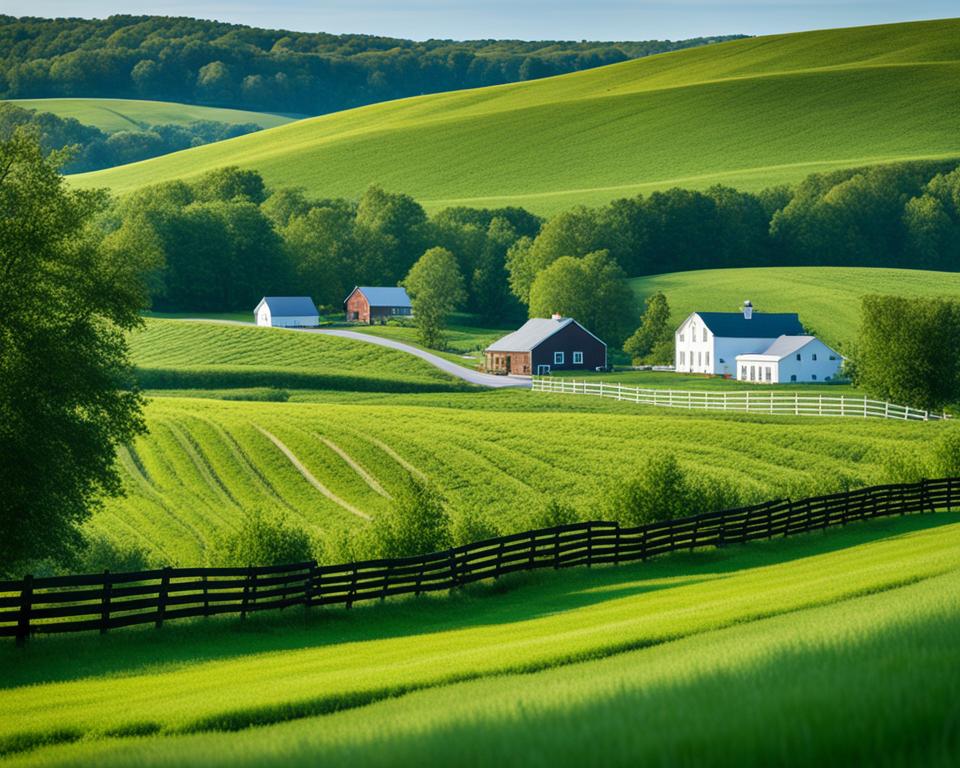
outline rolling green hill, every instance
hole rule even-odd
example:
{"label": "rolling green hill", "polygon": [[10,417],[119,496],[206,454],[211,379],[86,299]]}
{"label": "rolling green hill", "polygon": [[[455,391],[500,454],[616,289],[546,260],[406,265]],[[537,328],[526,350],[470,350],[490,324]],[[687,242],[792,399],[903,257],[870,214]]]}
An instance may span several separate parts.
{"label": "rolling green hill", "polygon": [[86,125],[90,125],[109,133],[123,130],[140,129],[144,124],[151,125],[172,124],[185,125],[195,121],[205,120],[233,124],[253,123],[263,128],[272,128],[292,122],[295,117],[266,113],[157,101],[96,98],[45,98],[41,99],[15,99],[10,102],[23,108],[52,113],[62,118],[73,118]]}
{"label": "rolling green hill", "polygon": [[949,296],[960,299],[960,274],[917,270],[840,267],[770,267],[679,272],[638,278],[631,281],[636,295],[641,299],[660,289],[666,296],[671,309],[671,322],[678,324],[693,311],[735,311],[749,298],[758,311],[781,312],[798,312],[802,322],[826,341],[843,349],[855,341],[859,322],[860,298],[868,293],[884,293],[905,296]]}
{"label": "rolling green hill", "polygon": [[378,765],[584,765],[601,752],[610,765],[820,765],[836,761],[877,765],[950,765],[959,745],[954,715],[960,688],[960,573],[956,556],[960,533],[956,512],[868,522],[793,539],[679,555],[627,566],[568,571],[489,586],[479,585],[449,597],[427,597],[362,607],[253,615],[241,628],[236,619],[113,632],[106,637],[37,638],[25,652],[9,642],[0,647],[0,746],[9,765]]}
{"label": "rolling green hill", "polygon": [[272,185],[302,185],[315,194],[355,197],[371,182],[411,194],[430,208],[456,204],[483,206],[517,204],[545,214],[578,203],[595,203],[667,186],[704,187],[718,182],[750,189],[797,180],[814,171],[909,159],[960,156],[960,19],[751,38],[671,53],[549,79],[400,100],[311,119],[256,134],[78,178],[77,184],[109,186],[119,193],[166,179],[190,177],[229,163],[260,170]]}

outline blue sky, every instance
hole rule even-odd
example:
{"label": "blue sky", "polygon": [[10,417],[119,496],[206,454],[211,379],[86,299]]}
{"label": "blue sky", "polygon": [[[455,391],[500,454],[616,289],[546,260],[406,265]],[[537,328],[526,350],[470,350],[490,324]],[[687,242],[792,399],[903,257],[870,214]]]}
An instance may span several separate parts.
{"label": "blue sky", "polygon": [[679,38],[732,33],[759,34],[960,16],[958,0],[769,0],[744,0],[734,3],[711,0],[501,0],[197,0],[1,0],[0,11],[14,15],[101,17],[116,13],[151,14],[193,16],[266,27],[313,31],[369,33],[417,39],[433,37],[464,39],[489,38],[625,40]]}

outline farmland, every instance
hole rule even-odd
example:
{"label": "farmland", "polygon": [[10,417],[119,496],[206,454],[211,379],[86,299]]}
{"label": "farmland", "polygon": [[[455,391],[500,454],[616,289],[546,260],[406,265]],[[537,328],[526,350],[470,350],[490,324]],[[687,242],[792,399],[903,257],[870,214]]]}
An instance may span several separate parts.
{"label": "farmland", "polygon": [[11,765],[313,764],[321,754],[326,764],[414,764],[424,757],[470,764],[576,764],[601,742],[610,761],[628,763],[642,756],[657,762],[765,765],[784,759],[812,765],[831,757],[885,764],[947,764],[956,747],[957,647],[960,581],[955,554],[960,541],[960,517],[944,513],[879,521],[787,540],[673,556],[631,566],[571,571],[470,589],[445,597],[395,601],[348,611],[324,609],[309,616],[257,615],[243,629],[227,621],[164,628],[165,655],[158,661],[154,632],[130,630],[99,638],[49,638],[27,647],[30,664],[9,663],[17,650],[0,647],[5,718],[0,723],[0,741]]}
{"label": "farmland", "polygon": [[184,125],[201,120],[235,124],[252,123],[264,128],[271,128],[291,122],[296,118],[281,115],[232,109],[208,107],[170,102],[123,99],[88,98],[45,98],[41,99],[15,99],[10,102],[22,108],[52,113],[62,118],[73,118],[86,125],[94,126],[107,133],[140,129],[145,125],[177,124]]}
{"label": "farmland", "polygon": [[769,267],[678,272],[637,278],[631,282],[639,301],[658,290],[666,294],[671,310],[671,322],[676,326],[693,311],[736,311],[747,298],[761,312],[798,312],[802,323],[829,344],[836,345],[842,350],[855,339],[859,322],[860,298],[869,293],[891,294],[911,297],[938,296],[960,297],[960,275],[954,273],[899,269],[836,267]]}
{"label": "farmland", "polygon": [[156,159],[77,177],[78,185],[107,186],[120,193],[163,180],[194,177],[213,168],[233,164],[261,171],[270,185],[302,186],[315,195],[357,197],[371,182],[412,195],[432,210],[451,205],[487,206],[520,205],[547,215],[578,203],[599,204],[614,198],[675,186],[703,188],[718,182],[750,190],[797,181],[812,172],[911,159],[960,157],[957,133],[960,21],[950,20],[811,32],[746,39],[680,51],[543,80],[406,99],[336,113]]}

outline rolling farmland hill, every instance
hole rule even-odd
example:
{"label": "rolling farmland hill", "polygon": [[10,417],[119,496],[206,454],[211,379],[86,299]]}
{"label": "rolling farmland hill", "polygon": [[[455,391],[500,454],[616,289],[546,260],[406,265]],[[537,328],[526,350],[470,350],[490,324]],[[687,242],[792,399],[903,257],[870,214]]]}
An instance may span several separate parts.
{"label": "rolling farmland hill", "polygon": [[276,127],[294,121],[296,117],[241,110],[209,107],[170,102],[123,99],[89,98],[45,98],[41,99],[15,99],[10,102],[22,108],[52,113],[62,118],[73,118],[84,124],[93,126],[108,133],[141,128],[143,124],[153,125],[170,124],[184,125],[196,121],[205,120],[233,124],[252,123],[264,128]]}
{"label": "rolling farmland hill", "polygon": [[802,322],[829,343],[843,348],[856,340],[861,297],[871,293],[892,294],[910,297],[945,296],[960,298],[960,274],[918,270],[840,267],[770,267],[678,272],[637,278],[631,281],[635,292],[640,300],[658,290],[666,294],[671,310],[671,321],[678,325],[692,311],[737,311],[744,300],[750,299],[757,311],[780,312],[797,311]]}
{"label": "rolling farmland hill", "polygon": [[749,189],[798,180],[811,172],[907,159],[960,157],[960,19],[759,37],[686,50],[543,80],[406,99],[337,113],[160,158],[78,177],[76,184],[109,186],[120,193],[148,183],[193,176],[229,163],[260,170],[272,185],[302,185],[315,194],[355,197],[372,182],[411,194],[430,208],[459,204],[478,206],[521,205],[542,213],[671,186],[703,187],[720,182]]}
{"label": "rolling farmland hill", "polygon": [[423,765],[425,761],[471,765],[582,765],[602,746],[605,761],[623,766],[636,763],[761,766],[784,763],[810,766],[832,762],[907,765],[949,765],[959,746],[955,717],[960,680],[956,634],[960,629],[960,519],[945,513],[869,522],[792,539],[673,556],[628,566],[566,571],[494,586],[479,585],[449,597],[427,597],[345,610],[316,608],[311,615],[259,614],[250,618],[242,631],[233,619],[87,637],[38,638],[29,649],[29,664],[11,643],[0,647],[0,747],[9,765],[316,765]]}

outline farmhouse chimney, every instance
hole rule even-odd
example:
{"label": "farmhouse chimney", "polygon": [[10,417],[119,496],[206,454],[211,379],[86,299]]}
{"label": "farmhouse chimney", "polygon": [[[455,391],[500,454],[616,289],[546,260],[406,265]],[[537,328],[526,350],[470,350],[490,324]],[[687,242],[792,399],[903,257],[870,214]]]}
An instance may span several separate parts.
{"label": "farmhouse chimney", "polygon": [[557,321],[562,320],[563,318],[561,314],[556,312],[554,312],[551,317],[552,320]]}
{"label": "farmhouse chimney", "polygon": [[745,320],[750,320],[752,317],[753,309],[752,304],[750,300],[745,300],[742,308],[743,314]]}

